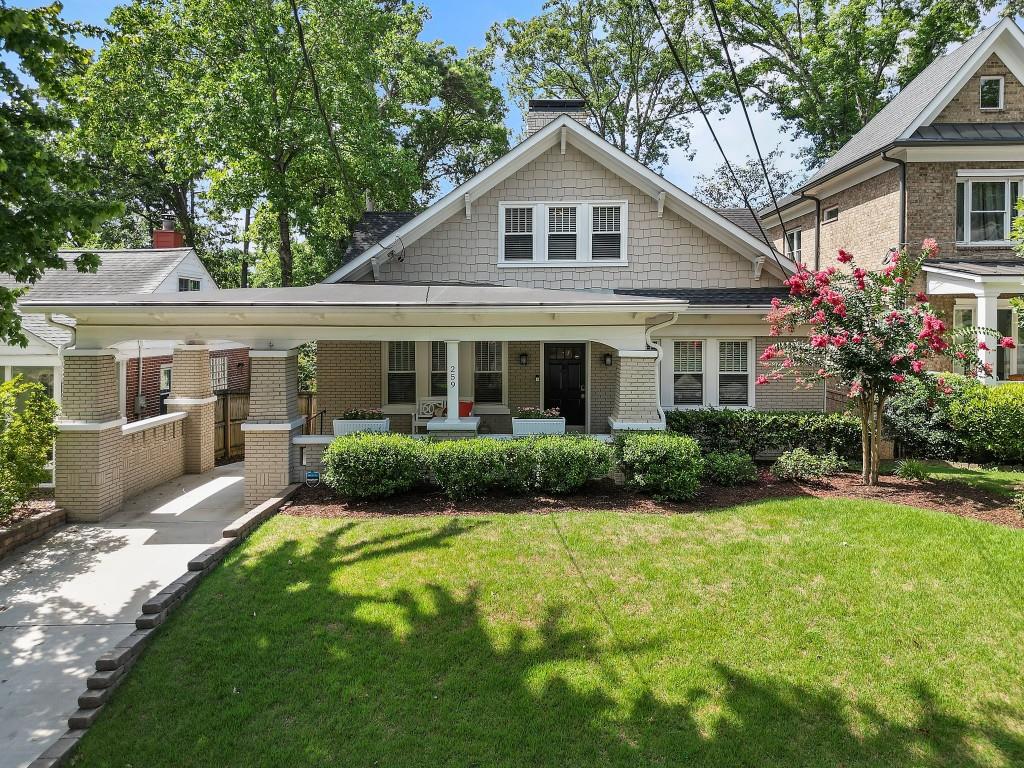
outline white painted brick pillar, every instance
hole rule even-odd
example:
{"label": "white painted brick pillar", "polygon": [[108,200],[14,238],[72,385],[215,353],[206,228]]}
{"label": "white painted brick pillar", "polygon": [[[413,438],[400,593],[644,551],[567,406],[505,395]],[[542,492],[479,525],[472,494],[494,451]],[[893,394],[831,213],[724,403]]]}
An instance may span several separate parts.
{"label": "white painted brick pillar", "polygon": [[657,359],[658,355],[656,351],[646,350],[622,350],[618,352],[619,362],[614,405],[609,423],[613,431],[638,430],[657,430],[664,429],[665,425],[659,403],[659,389]]}

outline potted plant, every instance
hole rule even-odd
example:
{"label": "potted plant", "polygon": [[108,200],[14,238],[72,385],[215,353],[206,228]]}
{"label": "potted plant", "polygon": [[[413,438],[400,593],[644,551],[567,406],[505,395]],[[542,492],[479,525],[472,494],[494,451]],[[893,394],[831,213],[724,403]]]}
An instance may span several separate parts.
{"label": "potted plant", "polygon": [[544,409],[529,406],[518,408],[512,420],[513,436],[541,435],[552,434],[565,434],[565,418],[560,416],[559,408]]}
{"label": "potted plant", "polygon": [[384,416],[381,409],[377,408],[366,409],[352,408],[344,411],[339,419],[333,420],[333,431],[335,436],[350,434],[357,432],[388,432],[390,428],[390,419]]}

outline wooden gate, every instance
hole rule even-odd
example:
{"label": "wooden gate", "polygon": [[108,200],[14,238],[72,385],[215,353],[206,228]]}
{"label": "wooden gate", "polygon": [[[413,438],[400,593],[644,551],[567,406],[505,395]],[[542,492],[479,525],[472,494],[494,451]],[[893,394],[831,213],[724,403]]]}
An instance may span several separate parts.
{"label": "wooden gate", "polygon": [[[239,460],[244,458],[244,434],[240,426],[248,419],[249,407],[249,394],[245,392],[218,393],[215,411],[215,457],[217,461]],[[310,428],[315,428],[310,419],[311,415],[317,416],[316,393],[303,392],[298,395],[298,413],[308,419],[304,430],[308,435]]]}

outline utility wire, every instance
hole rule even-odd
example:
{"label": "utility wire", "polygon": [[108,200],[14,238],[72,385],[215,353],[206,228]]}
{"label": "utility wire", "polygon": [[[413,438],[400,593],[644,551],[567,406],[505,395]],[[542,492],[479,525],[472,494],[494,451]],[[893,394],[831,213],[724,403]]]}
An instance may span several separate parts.
{"label": "utility wire", "polygon": [[757,212],[753,209],[745,190],[740,182],[708,116],[707,112],[693,84],[688,70],[679,54],[673,41],[662,19],[654,0],[646,0],[661,30],[670,51],[683,77],[688,90],[703,119],[724,162],[729,175],[743,199],[745,205],[752,215],[764,242],[769,248],[776,263],[785,275],[787,271],[781,262],[770,238],[763,227]]}
{"label": "utility wire", "polygon": [[741,106],[763,174],[783,233],[783,242],[786,241],[787,233],[772,183],[753,128],[745,102],[742,89],[732,59],[720,20],[715,0],[707,0],[719,35],[719,37],[735,89],[737,98]]}

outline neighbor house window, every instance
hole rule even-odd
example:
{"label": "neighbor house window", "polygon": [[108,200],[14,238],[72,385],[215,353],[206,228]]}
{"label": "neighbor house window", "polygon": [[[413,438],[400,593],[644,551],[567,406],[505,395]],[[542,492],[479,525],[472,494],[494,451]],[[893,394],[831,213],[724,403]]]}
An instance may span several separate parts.
{"label": "neighbor house window", "polygon": [[228,361],[226,357],[211,357],[209,362],[212,387],[215,392],[220,391],[228,390]]}
{"label": "neighbor house window", "polygon": [[502,342],[476,342],[474,349],[474,401],[480,403],[501,403],[503,395],[502,379],[503,375],[502,356]]}
{"label": "neighbor house window", "polygon": [[626,230],[627,210],[625,202],[592,202],[559,201],[540,203],[500,203],[500,234],[499,263],[514,264],[528,263],[552,266],[573,262],[577,264],[612,263],[624,264],[626,256]]}
{"label": "neighbor house window", "polygon": [[1004,88],[1004,78],[1000,76],[980,77],[980,107],[984,110],[998,110],[1003,108]]}
{"label": "neighbor house window", "polygon": [[956,241],[963,243],[1004,243],[1008,241],[1013,220],[1018,216],[1017,205],[1024,187],[1020,178],[1002,178],[981,177],[962,179],[956,183]]}
{"label": "neighbor house window", "polygon": [[162,364],[160,370],[159,383],[160,381],[160,393],[169,393],[172,385],[172,364]]}
{"label": "neighbor house window", "polygon": [[622,259],[621,206],[593,206],[592,211],[592,226],[591,251],[593,259]]}
{"label": "neighbor house window", "polygon": [[749,352],[749,341],[728,341],[722,340],[719,344],[719,405],[734,406],[749,406],[750,383]]}
{"label": "neighbor house window", "polygon": [[786,256],[795,262],[801,262],[802,242],[802,234],[801,230],[789,230],[786,234]]}
{"label": "neighbor house window", "polygon": [[447,365],[447,346],[445,342],[433,341],[431,346],[430,391],[431,397],[444,396],[447,392],[447,381],[446,377]]}
{"label": "neighbor house window", "polygon": [[410,341],[388,342],[387,396],[389,404],[395,404],[416,403],[415,343]]}
{"label": "neighbor house window", "polygon": [[504,209],[504,233],[503,237],[504,249],[503,259],[510,261],[529,260],[534,259],[533,238],[533,207],[510,207]]}
{"label": "neighbor house window", "polygon": [[830,223],[839,219],[839,206],[834,206],[823,210],[823,223]]}
{"label": "neighbor house window", "polygon": [[551,260],[575,260],[577,256],[577,208],[568,206],[548,207],[548,231],[547,258]]}
{"label": "neighbor house window", "polygon": [[674,364],[673,401],[675,405],[687,405],[698,406],[703,405],[703,341],[675,341],[674,346]]}
{"label": "neighbor house window", "polygon": [[183,277],[178,277],[178,291],[182,292],[201,291],[201,280],[195,278]]}

